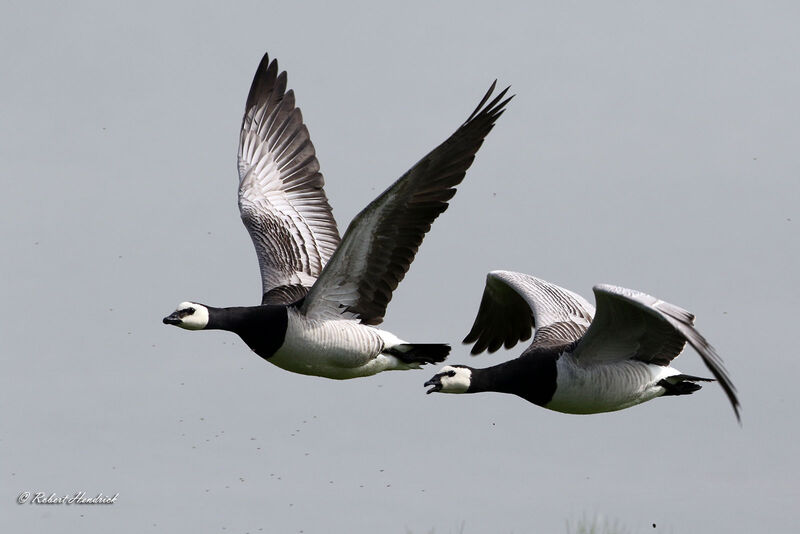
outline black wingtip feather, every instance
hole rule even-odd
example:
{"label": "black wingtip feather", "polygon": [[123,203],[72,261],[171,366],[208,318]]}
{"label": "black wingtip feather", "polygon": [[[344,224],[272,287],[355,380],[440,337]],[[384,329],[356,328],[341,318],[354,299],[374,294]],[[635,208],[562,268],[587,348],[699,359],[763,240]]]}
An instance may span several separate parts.
{"label": "black wingtip feather", "polygon": [[728,398],[740,426],[741,426],[740,404],[735,387],[730,378],[722,360],[714,348],[694,327],[689,321],[694,319],[694,315],[686,311],[682,318],[686,321],[681,323],[681,319],[677,319],[671,315],[667,315],[680,332],[701,357],[706,366],[718,382]]}
{"label": "black wingtip feather", "polygon": [[496,87],[497,79],[495,79],[492,83],[488,90],[474,110],[465,122],[468,122],[474,118],[480,111],[483,106],[490,97]]}
{"label": "black wingtip feather", "polygon": [[268,53],[265,53],[258,66],[252,82],[246,103],[246,109],[251,109],[262,95],[270,93],[270,89],[274,84],[277,78],[278,64],[276,59],[270,60]]}
{"label": "black wingtip feather", "polygon": [[466,120],[464,124],[470,123],[480,115],[484,115],[490,118],[493,123],[502,113],[504,107],[515,95],[510,96],[505,100],[500,102],[510,89],[510,85],[504,89],[488,104],[486,104],[494,91],[498,80],[494,80],[488,90],[475,109]]}

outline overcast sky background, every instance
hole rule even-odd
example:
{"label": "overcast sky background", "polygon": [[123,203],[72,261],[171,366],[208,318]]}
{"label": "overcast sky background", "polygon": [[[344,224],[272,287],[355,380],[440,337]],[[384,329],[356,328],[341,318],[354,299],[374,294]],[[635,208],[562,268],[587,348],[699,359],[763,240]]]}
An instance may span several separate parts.
{"label": "overcast sky background", "polygon": [[[451,533],[565,533],[565,522],[598,515],[636,532],[794,532],[799,488],[796,325],[800,303],[800,101],[800,9],[795,3],[731,2],[527,2],[315,3],[4,2],[0,10],[0,234],[1,238],[0,529],[4,532],[90,532]],[[361,208],[462,123],[495,77],[517,95],[485,143],[447,212],[437,220],[388,309],[384,327],[407,340],[453,343],[449,362],[485,366],[518,356],[523,347],[473,359],[459,342],[471,327],[488,270],[507,269],[533,274],[592,298],[591,286],[602,281],[642,290],[695,312],[699,330],[717,347],[740,393],[744,424],[740,428],[721,389],[713,383],[690,397],[661,399],[621,412],[590,416],[561,415],[502,394],[425,396],[422,384],[436,369],[390,373],[344,382],[290,374],[262,361],[229,332],[184,332],[161,324],[161,318],[187,298],[222,307],[260,302],[257,259],[236,207],[238,127],[253,73],[265,50],[286,70],[314,142],[341,232]],[[16,505],[22,492],[120,494],[113,507]],[[674,363],[686,373],[709,374],[691,348]]]}

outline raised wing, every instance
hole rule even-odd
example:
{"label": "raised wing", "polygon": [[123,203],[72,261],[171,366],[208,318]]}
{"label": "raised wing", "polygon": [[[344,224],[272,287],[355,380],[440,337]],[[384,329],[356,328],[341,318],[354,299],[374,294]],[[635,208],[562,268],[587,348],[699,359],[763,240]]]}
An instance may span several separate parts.
{"label": "raised wing", "polygon": [[394,290],[405,275],[425,235],[432,223],[448,206],[448,201],[456,192],[455,187],[462,181],[480,146],[511,97],[503,100],[508,87],[487,103],[495,87],[494,82],[479,105],[462,126],[443,143],[427,155],[356,216],[349,226],[340,245],[306,298],[303,309],[309,317],[339,317],[343,314],[358,317],[362,323],[375,325],[382,322],[386,307]]}
{"label": "raised wing", "polygon": [[531,348],[568,344],[580,339],[591,323],[595,308],[580,296],[568,290],[529,275],[507,271],[492,271],[487,276],[484,292],[474,324],[463,342],[467,344],[475,342],[470,354],[476,355],[487,349],[491,354],[504,345],[507,349],[530,338],[532,329],[537,329]]}
{"label": "raised wing", "polygon": [[255,246],[262,278],[263,303],[288,303],[302,297],[320,274],[324,266],[339,244],[338,230],[323,188],[324,182],[315,153],[299,108],[295,107],[293,90],[286,92],[286,72],[278,73],[278,64],[265,53],[257,70],[248,95],[240,136],[238,166],[240,178],[239,195],[240,214]]}
{"label": "raised wing", "polygon": [[609,285],[596,285],[594,289],[597,305],[597,313],[589,329],[577,345],[573,354],[578,361],[587,362],[634,359],[665,366],[681,353],[687,340],[698,353],[709,370],[718,381],[728,397],[736,414],[739,419],[739,404],[735,390],[722,361],[715,350],[693,326],[694,316],[688,311],[641,292]]}

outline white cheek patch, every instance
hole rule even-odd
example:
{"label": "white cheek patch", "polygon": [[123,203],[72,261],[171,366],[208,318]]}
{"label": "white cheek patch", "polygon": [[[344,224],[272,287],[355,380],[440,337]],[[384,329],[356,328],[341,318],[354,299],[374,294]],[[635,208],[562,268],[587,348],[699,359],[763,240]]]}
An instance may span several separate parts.
{"label": "white cheek patch", "polygon": [[182,317],[181,322],[178,326],[188,330],[199,330],[203,329],[207,326],[209,319],[209,310],[204,306],[199,304],[188,302],[183,302],[178,307],[176,311],[188,308],[194,308],[195,310],[193,314]]}
{"label": "white cheek patch", "polygon": [[447,366],[441,370],[444,372],[455,371],[455,376],[442,376],[441,381],[442,386],[441,393],[462,393],[466,392],[470,385],[471,381],[471,370],[463,367],[457,367]]}

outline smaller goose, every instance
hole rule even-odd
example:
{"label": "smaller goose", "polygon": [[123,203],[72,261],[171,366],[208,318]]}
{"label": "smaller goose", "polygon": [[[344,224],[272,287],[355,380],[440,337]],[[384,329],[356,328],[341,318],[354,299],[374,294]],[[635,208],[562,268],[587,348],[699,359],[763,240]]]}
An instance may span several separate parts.
{"label": "smaller goose", "polygon": [[582,297],[568,290],[529,275],[507,271],[493,271],[488,274],[477,317],[464,343],[475,343],[471,351],[474,356],[486,350],[492,353],[503,345],[507,348],[530,338],[532,326],[535,330],[532,343],[518,358],[489,368],[479,369],[461,365],[447,365],[426,383],[427,393],[469,393],[492,391],[515,394],[537,405],[563,413],[586,414],[621,410],[661,396],[688,395],[702,388],[698,383],[715,380],[683,374],[669,364],[681,353],[687,341],[693,346],[727,395],[739,422],[739,404],[734,387],[717,353],[693,326],[694,316],[688,311],[638,291],[610,285],[597,285],[593,288],[598,311]]}

